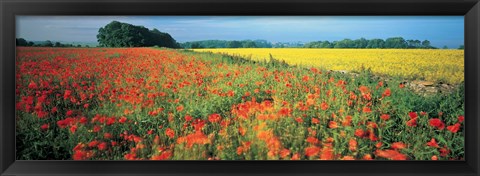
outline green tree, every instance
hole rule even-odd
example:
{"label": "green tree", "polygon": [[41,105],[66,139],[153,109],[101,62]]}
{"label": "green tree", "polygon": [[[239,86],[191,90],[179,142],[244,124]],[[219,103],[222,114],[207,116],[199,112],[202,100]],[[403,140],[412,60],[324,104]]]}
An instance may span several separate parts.
{"label": "green tree", "polygon": [[27,46],[28,44],[28,43],[25,39],[21,38],[16,38],[16,46]]}
{"label": "green tree", "polygon": [[429,40],[426,40],[422,41],[421,45],[422,43],[422,48],[432,48],[431,44],[430,46],[430,41]]}
{"label": "green tree", "polygon": [[385,41],[385,48],[407,48],[408,44],[407,46],[407,41],[401,37],[394,37],[392,38],[387,38]]}
{"label": "green tree", "polygon": [[199,44],[201,43],[195,42],[192,43],[190,48],[194,49],[198,48],[202,48],[203,47]]}
{"label": "green tree", "polygon": [[257,47],[255,43],[256,42],[250,41],[245,41],[245,43],[244,41],[242,45],[243,47],[244,48],[256,48]]}
{"label": "green tree", "polygon": [[226,43],[226,47],[229,48],[238,48],[242,47],[242,43],[239,41],[229,41]]}
{"label": "green tree", "polygon": [[45,41],[45,44],[44,42],[42,46],[47,47],[53,47],[54,46],[52,42],[50,40],[46,40],[48,41]]}
{"label": "green tree", "polygon": [[355,42],[353,40],[349,39],[345,39],[340,41],[335,42],[334,47],[335,48],[354,48],[355,46]]}
{"label": "green tree", "polygon": [[372,39],[370,40],[369,40],[367,45],[366,48],[384,48],[385,42],[383,39]]}
{"label": "green tree", "polygon": [[364,38],[359,38],[361,39],[354,40],[354,48],[366,48],[368,44],[368,40],[367,40]]}
{"label": "green tree", "polygon": [[55,42],[54,47],[62,47],[62,44],[59,42]]}
{"label": "green tree", "polygon": [[97,39],[99,43],[99,46],[106,47],[131,47],[154,46],[156,45],[160,47],[178,48],[179,46],[177,42],[167,33],[160,32],[158,29],[149,30],[149,29],[142,26],[137,26],[126,23],[122,23],[117,21],[113,21],[105,26],[100,28],[97,35]]}

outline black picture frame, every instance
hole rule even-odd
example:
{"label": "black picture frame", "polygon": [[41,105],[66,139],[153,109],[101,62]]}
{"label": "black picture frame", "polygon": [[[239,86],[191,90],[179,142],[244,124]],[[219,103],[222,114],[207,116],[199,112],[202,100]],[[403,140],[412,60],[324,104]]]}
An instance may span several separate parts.
{"label": "black picture frame", "polygon": [[[0,68],[0,172],[2,176],[53,175],[214,175],[314,175],[330,176],[357,175],[359,176],[388,175],[480,176],[480,165],[479,103],[480,55],[479,50],[480,34],[480,4],[478,0],[296,0],[202,0],[102,0],[0,0],[1,21]],[[466,156],[465,161],[15,161],[15,154],[15,20],[15,15],[461,15],[465,17],[465,120]]]}

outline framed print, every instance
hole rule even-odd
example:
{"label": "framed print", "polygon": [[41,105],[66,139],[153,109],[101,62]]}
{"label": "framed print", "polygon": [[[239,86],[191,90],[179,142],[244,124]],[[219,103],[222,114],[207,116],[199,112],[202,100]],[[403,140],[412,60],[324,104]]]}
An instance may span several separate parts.
{"label": "framed print", "polygon": [[476,0],[458,2],[453,0],[389,1],[258,1],[191,1],[28,1],[1,1],[2,17],[1,71],[0,168],[3,175],[291,175],[479,175],[478,109],[479,27],[480,6]]}

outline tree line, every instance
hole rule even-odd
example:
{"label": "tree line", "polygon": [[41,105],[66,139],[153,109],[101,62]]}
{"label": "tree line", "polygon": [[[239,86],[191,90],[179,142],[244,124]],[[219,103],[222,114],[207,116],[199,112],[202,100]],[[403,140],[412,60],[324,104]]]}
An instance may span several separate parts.
{"label": "tree line", "polygon": [[[70,44],[66,44],[59,42],[53,42],[49,40],[47,40],[43,42],[39,42],[27,41],[26,39],[22,38],[16,38],[16,46],[24,46],[41,47],[82,47],[82,45],[78,44],[79,45]],[[85,47],[89,47],[89,45],[85,45]]]}
{"label": "tree line", "polygon": [[181,44],[181,47],[187,49],[210,48],[272,48],[272,44],[269,42],[265,40],[240,40],[242,41],[234,40],[229,41],[225,40],[201,40],[203,41],[198,41],[186,42]]}
{"label": "tree line", "polygon": [[410,48],[435,49],[437,48],[432,46],[429,40],[422,40],[424,41],[416,40],[406,40],[402,37],[392,37],[385,40],[381,39],[370,39],[370,40],[363,38],[358,39],[354,40],[348,39],[342,39],[344,40],[329,42],[331,41],[318,41],[306,43],[304,46],[306,48],[391,48],[406,49]]}

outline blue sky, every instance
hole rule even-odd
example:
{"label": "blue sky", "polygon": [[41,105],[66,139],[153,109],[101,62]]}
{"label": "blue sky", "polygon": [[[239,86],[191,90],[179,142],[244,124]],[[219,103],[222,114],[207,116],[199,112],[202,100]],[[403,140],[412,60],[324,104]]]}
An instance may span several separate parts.
{"label": "blue sky", "polygon": [[430,40],[433,46],[441,47],[445,45],[452,48],[456,48],[464,43],[464,16],[459,16],[17,16],[17,36],[30,41],[41,41],[46,40],[72,42],[96,42],[96,37],[99,28],[104,26],[113,20],[143,26],[150,29],[156,28],[161,31],[169,33],[179,42],[215,39],[224,40],[264,39],[273,42],[294,42],[299,41],[304,42],[324,40],[332,41],[346,39],[357,39],[363,37],[367,39],[380,38],[384,39],[399,36],[407,39]]}

